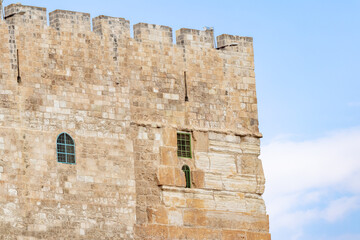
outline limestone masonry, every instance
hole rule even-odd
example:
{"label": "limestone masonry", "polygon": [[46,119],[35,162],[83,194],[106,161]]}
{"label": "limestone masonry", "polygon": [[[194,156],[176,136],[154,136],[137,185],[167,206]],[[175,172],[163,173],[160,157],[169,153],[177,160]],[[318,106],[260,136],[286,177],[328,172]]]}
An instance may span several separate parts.
{"label": "limestone masonry", "polygon": [[262,198],[265,180],[259,153],[261,135],[258,129],[258,122],[252,38],[227,35],[218,35],[215,49],[213,29],[202,31],[184,28],[176,31],[176,45],[171,27],[144,23],[133,25],[134,39],[130,35],[130,22],[122,18],[99,16],[92,19],[92,31],[89,14],[69,11],[55,10],[48,16],[45,8],[12,4],[6,7],[0,23],[0,239],[211,239],[270,240],[268,215]]}

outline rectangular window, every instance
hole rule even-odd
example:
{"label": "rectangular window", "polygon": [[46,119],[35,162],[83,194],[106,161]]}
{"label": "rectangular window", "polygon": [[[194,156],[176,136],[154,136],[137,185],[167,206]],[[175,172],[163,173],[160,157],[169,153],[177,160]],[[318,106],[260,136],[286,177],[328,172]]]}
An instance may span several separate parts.
{"label": "rectangular window", "polygon": [[192,158],[191,149],[191,134],[189,133],[178,132],[177,135],[177,151],[178,157],[191,158]]}

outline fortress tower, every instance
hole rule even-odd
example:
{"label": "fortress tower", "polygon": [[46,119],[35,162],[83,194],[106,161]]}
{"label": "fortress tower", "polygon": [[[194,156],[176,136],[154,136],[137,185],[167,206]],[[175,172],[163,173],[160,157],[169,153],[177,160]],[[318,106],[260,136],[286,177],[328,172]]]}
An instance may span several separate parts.
{"label": "fortress tower", "polygon": [[171,27],[144,23],[133,25],[134,38],[130,38],[130,22],[122,18],[99,16],[92,20],[93,30],[91,30],[90,15],[86,13],[56,10],[49,14],[49,27],[45,8],[12,4],[5,7],[5,20],[0,20],[0,239],[213,239],[270,240],[268,217],[262,197],[265,181],[260,158],[260,134],[258,128],[258,122],[252,38],[224,34],[217,37],[217,48],[214,47],[214,35],[212,30],[181,29],[176,31],[176,45]]}

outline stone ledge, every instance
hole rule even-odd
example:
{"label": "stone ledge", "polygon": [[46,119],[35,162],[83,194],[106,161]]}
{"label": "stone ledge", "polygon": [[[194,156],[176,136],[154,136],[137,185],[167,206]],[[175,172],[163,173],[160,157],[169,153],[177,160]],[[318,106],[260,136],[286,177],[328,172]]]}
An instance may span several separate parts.
{"label": "stone ledge", "polygon": [[178,187],[162,185],[161,187],[160,185],[160,189],[164,191],[174,192],[185,193],[191,193],[208,195],[212,195],[215,193],[221,192],[223,195],[227,195],[234,196],[238,194],[239,193],[244,193],[245,197],[248,198],[258,199],[262,199],[261,195],[253,193],[246,193],[242,192],[225,190],[207,189],[201,189]]}
{"label": "stone ledge", "polygon": [[131,121],[130,124],[144,127],[161,128],[174,128],[180,131],[184,131],[191,132],[195,131],[204,132],[209,132],[225,134],[231,134],[237,136],[245,137],[247,136],[259,138],[261,138],[264,136],[259,132],[251,133],[250,131],[246,130],[237,130],[239,131],[228,129],[214,129],[204,128],[192,127],[184,126],[186,127],[177,126],[173,124],[165,124],[147,121]]}

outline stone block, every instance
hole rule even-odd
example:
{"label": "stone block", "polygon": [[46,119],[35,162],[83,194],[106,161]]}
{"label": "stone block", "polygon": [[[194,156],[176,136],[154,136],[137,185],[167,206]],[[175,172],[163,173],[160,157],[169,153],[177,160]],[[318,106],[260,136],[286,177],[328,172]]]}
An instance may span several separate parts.
{"label": "stone block", "polygon": [[240,158],[241,160],[241,173],[244,174],[256,175],[260,176],[264,176],[261,160],[258,159],[256,155],[243,154]]}
{"label": "stone block", "polygon": [[205,184],[205,173],[202,171],[195,170],[197,171],[191,171],[192,177],[192,184],[194,188],[204,188]]}
{"label": "stone block", "polygon": [[186,185],[186,181],[184,172],[179,168],[175,168],[175,186],[181,187],[185,187]]}
{"label": "stone block", "polygon": [[241,137],[238,136],[225,134],[223,133],[209,132],[209,140],[211,140],[219,142],[225,142],[239,144],[241,141]]}
{"label": "stone block", "polygon": [[194,146],[194,150],[197,152],[208,152],[209,150],[209,141],[208,132],[193,131]]}
{"label": "stone block", "polygon": [[246,240],[271,240],[271,235],[268,233],[261,233],[251,232],[247,232],[246,235],[247,236]]}
{"label": "stone block", "polygon": [[241,154],[242,152],[241,145],[238,143],[229,142],[223,141],[216,141],[210,140],[209,143],[209,148],[211,152],[227,152],[237,154]]}
{"label": "stone block", "polygon": [[222,182],[224,190],[241,192],[256,193],[258,188],[259,188],[258,183],[256,176],[246,175],[234,175],[228,177],[222,178]]}
{"label": "stone block", "polygon": [[190,208],[199,209],[206,208],[206,206],[205,201],[207,200],[199,199],[187,199],[186,202],[187,207]]}
{"label": "stone block", "polygon": [[210,171],[215,173],[219,173],[225,175],[230,175],[235,174],[237,173],[236,166],[235,156],[231,154],[210,152],[208,155],[210,160]]}
{"label": "stone block", "polygon": [[209,171],[210,169],[210,161],[209,154],[205,152],[199,152],[195,151],[195,164],[196,168],[200,169],[204,171]]}
{"label": "stone block", "polygon": [[222,233],[222,240],[235,240],[233,239],[240,240],[247,240],[247,235],[245,231],[228,230],[224,230]]}
{"label": "stone block", "polygon": [[177,149],[177,133],[176,129],[172,128],[164,128],[162,134],[162,139],[164,146],[176,147]]}
{"label": "stone block", "polygon": [[205,188],[208,189],[214,189],[221,190],[223,189],[222,176],[221,174],[217,173],[205,172],[204,177]]}
{"label": "stone block", "polygon": [[163,199],[165,206],[170,207],[178,207],[182,208],[186,207],[186,200],[184,194],[180,192],[164,191],[163,192]]}
{"label": "stone block", "polygon": [[168,210],[164,207],[160,207],[162,206],[155,208],[149,208],[147,209],[148,219],[149,223],[162,224],[167,224],[169,223],[168,218]]}
{"label": "stone block", "polygon": [[178,209],[180,210],[169,210],[168,215],[168,221],[170,225],[181,226],[183,226],[183,217],[182,210]]}
{"label": "stone block", "polygon": [[163,165],[172,166],[176,166],[178,165],[177,148],[173,147],[160,147],[161,157],[161,164]]}
{"label": "stone block", "polygon": [[175,181],[175,171],[174,167],[167,167],[161,166],[158,171],[158,185],[174,185]]}
{"label": "stone block", "polygon": [[242,152],[245,154],[249,154],[260,155],[260,141],[258,138],[252,137],[242,137],[241,146]]}
{"label": "stone block", "polygon": [[247,209],[247,200],[243,199],[238,195],[234,193],[226,192],[227,193],[223,193],[219,192],[221,193],[214,193],[215,205],[215,209],[219,211],[227,211],[231,212],[232,211],[239,212],[243,212],[245,213]]}
{"label": "stone block", "polygon": [[190,209],[188,210],[184,210],[184,217],[183,222],[184,220],[184,226],[206,226],[206,212],[203,210]]}

